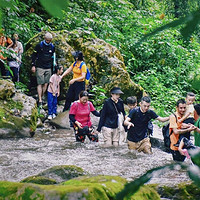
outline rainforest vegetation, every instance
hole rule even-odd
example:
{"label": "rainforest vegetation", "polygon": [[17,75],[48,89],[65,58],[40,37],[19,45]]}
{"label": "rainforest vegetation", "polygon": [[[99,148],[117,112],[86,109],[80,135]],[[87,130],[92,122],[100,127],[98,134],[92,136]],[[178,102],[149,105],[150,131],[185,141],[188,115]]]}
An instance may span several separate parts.
{"label": "rainforest vegetation", "polygon": [[[54,31],[59,30],[70,30],[79,29],[87,31],[96,37],[102,39],[118,48],[123,56],[126,67],[133,81],[142,86],[151,97],[153,106],[161,115],[165,115],[165,112],[172,112],[177,99],[185,96],[188,91],[194,91],[197,95],[197,101],[199,98],[198,92],[200,87],[200,71],[199,62],[200,58],[199,31],[198,23],[190,23],[192,27],[186,28],[185,32],[189,33],[187,38],[183,38],[181,32],[184,28],[184,24],[178,24],[173,28],[168,28],[138,43],[143,37],[156,29],[172,22],[176,20],[180,20],[199,9],[199,0],[168,0],[164,1],[154,0],[108,0],[104,1],[88,0],[80,0],[56,1],[56,6],[54,1],[48,1],[48,5],[45,1],[29,0],[14,0],[10,1],[0,0],[1,16],[1,22],[6,31],[6,35],[10,36],[17,31],[21,40],[25,46],[29,39],[42,30]],[[22,69],[22,82],[27,85],[28,77],[24,75]]]}

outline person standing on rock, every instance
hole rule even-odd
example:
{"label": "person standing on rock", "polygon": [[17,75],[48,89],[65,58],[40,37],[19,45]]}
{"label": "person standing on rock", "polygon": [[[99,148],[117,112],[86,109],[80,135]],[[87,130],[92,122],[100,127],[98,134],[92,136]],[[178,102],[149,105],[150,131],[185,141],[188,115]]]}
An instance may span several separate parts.
{"label": "person standing on rock", "polygon": [[124,123],[127,126],[128,130],[128,137],[127,135],[128,143],[128,147],[131,151],[131,149],[146,153],[147,154],[152,154],[152,152],[150,140],[148,136],[148,124],[151,119],[155,119],[164,122],[170,119],[168,118],[170,117],[161,117],[157,115],[154,111],[149,109],[151,101],[150,97],[146,96],[145,96],[141,98],[140,106],[132,110],[129,114]]}
{"label": "person standing on rock", "polygon": [[98,132],[102,131],[104,139],[104,142],[105,146],[117,146],[119,145],[120,135],[121,130],[122,132],[123,126],[123,120],[120,122],[121,115],[124,119],[125,116],[125,113],[123,101],[124,100],[120,99],[120,95],[123,94],[123,93],[119,87],[113,87],[110,92],[111,96],[110,98],[106,100],[101,111],[100,119],[97,130]]}
{"label": "person standing on rock", "polygon": [[85,90],[85,80],[87,69],[87,68],[84,62],[83,63],[84,58],[83,53],[80,51],[78,51],[74,53],[73,54],[75,60],[69,68],[65,71],[61,77],[62,78],[64,77],[72,71],[73,73],[73,77],[69,82],[69,87],[68,91],[66,95],[66,99],[65,104],[63,111],[69,110],[70,106],[72,102],[78,100],[80,92]]}
{"label": "person standing on rock", "polygon": [[61,76],[60,76],[63,72],[63,66],[57,66],[59,65],[55,66],[55,73],[50,77],[48,89],[47,88],[48,94],[48,119],[50,120],[56,117],[57,113],[57,98],[60,94],[60,88]]}
{"label": "person standing on rock", "polygon": [[94,128],[93,128],[90,116],[90,112],[91,113],[98,117],[100,116],[100,113],[96,111],[96,110],[93,105],[89,100],[88,102],[89,93],[86,91],[81,91],[79,95],[79,100],[74,102],[70,108],[69,114],[69,118],[73,124],[73,125],[75,132],[76,141],[78,142],[82,142],[82,144],[85,140],[86,136],[88,137],[90,141],[94,142],[98,142],[98,135],[94,132]]}
{"label": "person standing on rock", "polygon": [[32,55],[32,66],[31,71],[34,73],[36,73],[37,82],[38,102],[38,107],[41,108],[42,108],[42,98],[45,93],[52,73],[53,65],[53,56],[55,51],[55,47],[54,46],[51,42],[53,37],[51,33],[47,32],[44,37],[44,40],[37,44]]}

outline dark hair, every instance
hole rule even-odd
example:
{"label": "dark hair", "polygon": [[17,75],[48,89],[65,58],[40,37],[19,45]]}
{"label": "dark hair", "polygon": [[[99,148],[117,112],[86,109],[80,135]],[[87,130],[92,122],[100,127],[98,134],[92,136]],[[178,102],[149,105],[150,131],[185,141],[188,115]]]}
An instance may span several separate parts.
{"label": "dark hair", "polygon": [[60,65],[56,65],[54,71],[55,74],[57,74],[58,70],[59,70],[64,67]]}
{"label": "dark hair", "polygon": [[131,96],[126,99],[127,104],[136,104],[137,102],[137,98],[135,96]]}
{"label": "dark hair", "polygon": [[195,106],[194,104],[194,108],[198,115],[200,115],[200,104],[196,104]]}
{"label": "dark hair", "polygon": [[181,104],[186,104],[186,101],[183,99],[179,99],[176,103],[176,107],[180,106],[178,105]]}
{"label": "dark hair", "polygon": [[195,94],[193,92],[189,92],[188,91],[187,96],[195,97]]}
{"label": "dark hair", "polygon": [[79,61],[83,61],[83,57],[84,57],[82,52],[81,51],[77,51],[71,54],[73,55],[75,60],[76,60],[76,57]]}
{"label": "dark hair", "polygon": [[141,98],[141,102],[144,101],[147,103],[150,103],[151,101],[150,97],[148,96],[144,96]]}
{"label": "dark hair", "polygon": [[11,47],[14,47],[16,44],[16,40],[13,38],[11,39],[13,43]]}
{"label": "dark hair", "polygon": [[79,95],[80,98],[85,97],[89,97],[89,93],[86,91],[81,91]]}

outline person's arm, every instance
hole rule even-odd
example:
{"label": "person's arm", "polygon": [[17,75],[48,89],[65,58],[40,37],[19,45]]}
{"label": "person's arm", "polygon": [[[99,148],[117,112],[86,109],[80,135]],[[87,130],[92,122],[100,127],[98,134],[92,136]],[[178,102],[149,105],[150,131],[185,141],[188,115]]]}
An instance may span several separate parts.
{"label": "person's arm", "polygon": [[75,79],[70,80],[69,83],[70,85],[77,81],[84,79],[85,79],[86,73],[84,72],[81,73],[83,74],[79,77]]}
{"label": "person's arm", "polygon": [[189,128],[183,129],[173,128],[173,133],[176,134],[184,134],[184,133],[192,131],[196,129],[197,128],[193,125],[190,125]]}
{"label": "person's arm", "polygon": [[102,109],[100,114],[100,118],[98,126],[97,131],[100,132],[102,127],[104,126],[106,115],[107,105],[107,101],[105,101],[105,102]]}
{"label": "person's arm", "polygon": [[182,118],[177,121],[179,122],[183,122],[186,118],[187,120],[188,116],[192,113],[190,112],[188,112],[187,114],[182,117]]}
{"label": "person's arm", "polygon": [[57,95],[58,98],[60,95],[60,84],[58,84]]}
{"label": "person's arm", "polygon": [[169,120],[169,117],[161,117],[159,116],[155,119],[161,122],[165,122]]}
{"label": "person's arm", "polygon": [[93,115],[98,116],[96,117],[100,117],[100,113],[98,111],[94,110],[95,111],[91,111]]}
{"label": "person's arm", "polygon": [[51,81],[49,84],[50,89],[51,88],[53,95],[54,97],[56,94],[56,92],[54,90],[53,83]]}
{"label": "person's arm", "polygon": [[34,74],[36,70],[35,64],[36,65],[35,61],[36,63],[36,61],[39,49],[39,44],[37,44],[35,48],[31,57],[32,57],[32,66],[31,70]]}
{"label": "person's arm", "polygon": [[79,122],[75,119],[75,115],[73,114],[69,114],[69,119],[80,128],[83,128],[81,123]]}
{"label": "person's arm", "polygon": [[131,118],[127,117],[124,122],[124,125],[128,127],[127,128],[128,130],[131,126],[134,127],[134,125],[131,121]]}
{"label": "person's arm", "polygon": [[71,65],[61,76],[61,79],[71,72],[73,68]]}

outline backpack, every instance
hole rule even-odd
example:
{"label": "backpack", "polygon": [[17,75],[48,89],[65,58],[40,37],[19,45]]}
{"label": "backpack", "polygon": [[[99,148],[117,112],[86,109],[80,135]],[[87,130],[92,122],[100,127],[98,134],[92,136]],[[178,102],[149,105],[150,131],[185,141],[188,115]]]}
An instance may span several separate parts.
{"label": "backpack", "polygon": [[[162,127],[162,132],[164,140],[164,145],[167,151],[170,151],[170,146],[171,142],[170,137],[172,133],[172,131],[170,131],[169,127],[169,123],[167,124],[166,125]],[[176,118],[176,122],[177,122],[177,118],[175,114],[173,112],[173,114],[175,117]]]}
{"label": "backpack", "polygon": [[[85,78],[88,82],[91,76],[91,74],[88,68],[87,69],[86,76]],[[82,68],[83,64],[84,64],[86,63],[82,61],[80,65],[80,70]],[[73,68],[75,66],[77,62],[75,61],[73,65]]]}
{"label": "backpack", "polygon": [[[40,43],[41,52],[42,50],[43,52],[43,46],[44,44],[42,40]],[[50,44],[52,51],[52,53],[55,49],[54,45],[51,43]]]}

